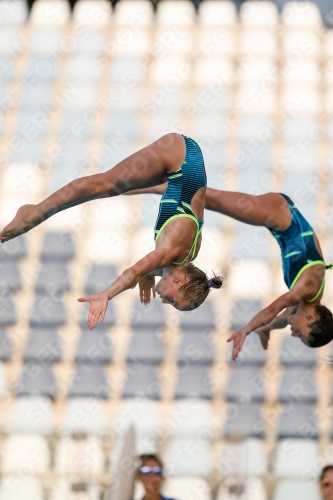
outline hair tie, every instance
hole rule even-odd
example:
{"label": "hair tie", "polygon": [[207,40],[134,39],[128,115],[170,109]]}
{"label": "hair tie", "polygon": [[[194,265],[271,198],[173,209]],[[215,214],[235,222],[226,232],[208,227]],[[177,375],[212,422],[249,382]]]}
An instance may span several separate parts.
{"label": "hair tie", "polygon": [[209,288],[213,287],[212,286],[212,285],[211,281],[207,280],[208,289]]}

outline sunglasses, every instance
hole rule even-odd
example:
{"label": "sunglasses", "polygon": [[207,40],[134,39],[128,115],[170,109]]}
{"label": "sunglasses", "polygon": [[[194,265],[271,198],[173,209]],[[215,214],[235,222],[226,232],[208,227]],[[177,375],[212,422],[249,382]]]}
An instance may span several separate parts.
{"label": "sunglasses", "polygon": [[156,475],[162,475],[162,468],[158,466],[153,467],[147,466],[142,466],[141,468],[140,466],[139,472],[144,475],[148,475],[148,474],[152,473]]}

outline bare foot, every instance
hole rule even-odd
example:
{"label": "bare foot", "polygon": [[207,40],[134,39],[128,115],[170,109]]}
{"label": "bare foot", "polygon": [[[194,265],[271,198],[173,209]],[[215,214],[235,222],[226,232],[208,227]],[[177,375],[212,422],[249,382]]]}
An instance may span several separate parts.
{"label": "bare foot", "polygon": [[28,231],[43,221],[34,214],[33,215],[35,205],[24,205],[19,208],[16,215],[12,221],[4,228],[0,234],[0,238],[1,244],[20,235]]}

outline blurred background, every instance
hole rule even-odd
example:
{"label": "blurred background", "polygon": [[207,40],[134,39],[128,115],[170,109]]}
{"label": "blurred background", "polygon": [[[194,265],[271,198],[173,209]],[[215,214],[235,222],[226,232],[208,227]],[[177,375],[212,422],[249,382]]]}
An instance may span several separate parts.
{"label": "blurred background", "polygon": [[[204,241],[198,262],[208,273],[221,272],[227,277],[225,289],[213,292],[199,309],[183,315],[155,300],[147,308],[138,304],[138,290],[128,291],[110,302],[105,323],[91,332],[87,328],[87,309],[75,299],[107,288],[117,275],[152,248],[159,196],[144,195],[89,202],[56,215],[29,233],[0,246],[0,500],[107,499],[125,434],[132,423],[136,430],[136,452],[158,452],[165,463],[165,494],[181,500],[250,500],[321,499],[316,482],[320,468],[333,460],[331,345],[311,351],[285,330],[273,332],[268,352],[263,351],[255,333],[248,336],[239,360],[231,363],[228,335],[246,324],[254,314],[284,291],[279,247],[266,229],[249,227],[210,212],[205,214]],[[333,261],[332,227],[333,163],[333,13],[331,1],[291,2],[207,0],[193,3],[187,0],[151,2],[147,0],[79,0],[71,4],[65,0],[1,1],[0,6],[0,226],[8,224],[21,204],[36,203],[75,178],[107,170],[133,152],[171,130],[191,136],[202,146],[210,187],[259,194],[272,190],[287,193],[309,220],[319,236],[327,264]],[[329,273],[323,303],[330,308],[333,296],[333,276]],[[143,498],[143,491],[137,486],[135,499]]]}

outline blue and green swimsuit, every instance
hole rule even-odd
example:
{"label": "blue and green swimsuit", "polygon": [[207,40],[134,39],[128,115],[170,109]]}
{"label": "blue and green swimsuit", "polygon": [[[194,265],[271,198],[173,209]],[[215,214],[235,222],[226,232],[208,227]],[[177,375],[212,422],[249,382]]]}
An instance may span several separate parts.
{"label": "blue and green swimsuit", "polygon": [[[281,193],[286,200],[289,206],[292,218],[291,225],[284,231],[277,231],[269,229],[278,242],[281,250],[283,268],[284,280],[287,286],[290,290],[294,287],[299,278],[306,269],[312,266],[319,264],[323,265],[325,269],[331,267],[326,265],[316,247],[314,239],[314,233],[313,229],[296,207],[289,197]],[[315,301],[321,293],[325,284],[325,274],[321,285],[316,295],[309,302]]]}
{"label": "blue and green swimsuit", "polygon": [[199,145],[191,138],[184,136],[186,148],[186,156],[183,164],[178,170],[168,175],[168,186],[161,200],[157,219],[154,230],[155,242],[156,243],[161,233],[170,221],[179,218],[189,218],[195,221],[197,228],[196,234],[190,251],[183,261],[175,264],[183,264],[189,256],[191,261],[194,259],[196,249],[197,241],[203,227],[204,221],[200,221],[192,209],[191,202],[194,196],[201,187],[207,188],[207,181],[203,156]]}

